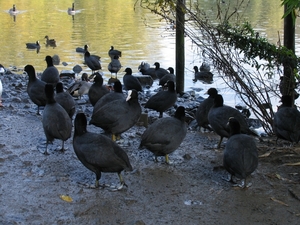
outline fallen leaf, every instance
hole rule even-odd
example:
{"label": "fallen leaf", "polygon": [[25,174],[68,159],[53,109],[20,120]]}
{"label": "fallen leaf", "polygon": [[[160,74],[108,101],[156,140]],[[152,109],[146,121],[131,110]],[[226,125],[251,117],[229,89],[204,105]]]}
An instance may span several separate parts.
{"label": "fallen leaf", "polygon": [[298,163],[286,163],[282,165],[286,166],[300,166],[300,162],[296,162]]}
{"label": "fallen leaf", "polygon": [[273,201],[283,205],[287,206],[289,205],[279,200],[274,198],[275,197],[271,197],[271,201],[272,199]]}
{"label": "fallen leaf", "polygon": [[60,198],[65,201],[68,202],[72,202],[73,200],[70,196],[64,195],[60,195]]}
{"label": "fallen leaf", "polygon": [[264,154],[259,156],[259,158],[267,157],[273,152],[268,152]]}

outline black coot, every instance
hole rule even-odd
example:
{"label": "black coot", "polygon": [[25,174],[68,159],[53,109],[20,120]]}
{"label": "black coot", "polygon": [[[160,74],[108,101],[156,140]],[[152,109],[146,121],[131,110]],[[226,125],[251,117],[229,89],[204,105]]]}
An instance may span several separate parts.
{"label": "black coot", "polygon": [[119,60],[119,56],[114,56],[114,57],[108,65],[108,69],[111,73],[111,75],[114,74],[116,74],[116,78],[117,77],[117,73],[118,73],[122,66]]}
{"label": "black coot", "polygon": [[163,115],[164,110],[165,111],[174,105],[177,100],[177,94],[175,90],[175,85],[173,81],[169,81],[167,82],[168,90],[164,91],[160,91],[154,95],[149,98],[145,105],[145,108],[147,108],[155,110],[160,113],[159,117],[160,119]]}
{"label": "black coot", "polygon": [[41,76],[41,80],[47,83],[53,84],[54,88],[59,81],[59,72],[55,66],[54,66],[52,57],[48,55],[49,56],[46,56],[45,60],[47,64],[47,68],[44,71]]}
{"label": "black coot", "polygon": [[159,85],[164,86],[169,80],[174,82],[175,84],[176,82],[176,77],[174,73],[174,69],[171,67],[170,66],[167,70],[171,72],[167,74],[162,77],[159,81]]}
{"label": "black coot", "polygon": [[210,88],[206,93],[210,96],[207,98],[202,102],[199,105],[196,112],[196,119],[199,126],[204,128],[209,129],[209,127],[208,114],[210,109],[213,105],[214,103],[214,99],[218,92],[215,88]]}
{"label": "black coot", "polygon": [[73,98],[70,94],[69,92],[65,92],[63,86],[64,85],[60,82],[58,82],[56,86],[56,90],[55,101],[59,103],[66,111],[70,117],[72,120],[72,118],[75,113],[76,108],[75,107],[75,102]]}
{"label": "black coot", "polygon": [[97,73],[94,74],[94,82],[89,89],[88,94],[89,99],[91,104],[94,106],[100,98],[109,93],[109,91],[105,85],[103,85],[103,79],[102,75],[97,72]]}
{"label": "black coot", "polygon": [[113,91],[112,91],[107,94],[106,94],[98,100],[94,107],[95,112],[96,111],[100,108],[106,104],[115,100],[121,99],[125,100],[126,99],[125,96],[122,91],[122,85],[120,81],[118,80],[117,79],[114,83],[113,87]]}
{"label": "black coot", "polygon": [[287,95],[285,95],[281,97],[282,104],[277,112],[275,113],[273,122],[274,132],[276,134],[277,138],[280,138],[289,141],[293,143],[298,143],[300,139],[300,113],[293,105],[292,97]]}
{"label": "black coot", "polygon": [[258,154],[256,144],[253,138],[246,134],[241,134],[241,128],[238,120],[233,117],[229,117],[230,136],[225,146],[223,160],[223,165],[230,174],[230,181],[233,181],[232,176],[242,179],[245,181],[240,186],[244,188],[247,187],[246,182],[246,178],[253,172],[254,172],[258,165]]}
{"label": "black coot", "polygon": [[218,148],[220,148],[221,143],[223,139],[223,137],[229,137],[229,132],[230,134],[229,128],[227,125],[228,121],[230,117],[234,117],[240,124],[241,129],[241,133],[248,134],[256,135],[255,132],[251,131],[243,114],[241,114],[238,110],[234,108],[229,106],[223,105],[223,99],[222,95],[218,94],[217,94],[214,99],[214,104],[212,108],[210,110],[208,114],[208,119],[209,123],[215,132],[220,136],[220,140],[218,144]]}
{"label": "black coot", "polygon": [[48,147],[48,143],[53,141],[54,139],[58,139],[62,140],[62,146],[61,151],[64,151],[64,141],[65,141],[70,138],[72,129],[72,123],[71,119],[68,114],[62,106],[55,101],[54,96],[54,89],[52,85],[50,84],[46,84],[45,87],[45,93],[47,98],[47,102],[43,112],[42,125],[43,123],[44,132],[47,140],[46,147],[44,154],[48,154],[47,147]]}
{"label": "black coot", "polygon": [[130,68],[126,68],[124,72],[126,72],[126,73],[123,77],[123,81],[124,87],[126,90],[130,90],[135,89],[137,91],[142,91],[142,86],[140,82],[137,78],[132,75],[132,69]]}
{"label": "black coot", "polygon": [[88,50],[84,54],[84,60],[86,65],[92,70],[92,74],[96,71],[102,69],[102,67],[100,61],[99,61],[100,59],[93,56],[92,57]]}
{"label": "black coot", "polygon": [[129,90],[127,98],[125,100],[121,99],[110,102],[106,104],[102,107],[96,110],[94,109],[90,123],[96,126],[101,128],[105,131],[113,134],[112,139],[114,140],[116,139],[115,135],[119,135],[129,129],[136,124],[140,117],[141,113],[141,107],[138,101],[138,92],[135,90]]}
{"label": "black coot", "polygon": [[29,78],[27,88],[27,92],[32,102],[38,106],[37,114],[39,115],[39,107],[41,106],[45,106],[46,104],[47,99],[45,93],[45,86],[47,84],[43,81],[39,80],[36,76],[35,70],[33,66],[31,65],[27,65],[24,67],[24,71],[28,74]]}
{"label": "black coot", "polygon": [[140,149],[144,147],[153,153],[155,156],[157,162],[157,156],[165,156],[166,162],[169,164],[168,154],[172,153],[177,149],[184,139],[186,135],[187,131],[187,125],[185,121],[185,107],[179,106],[176,111],[174,117],[168,117],[162,118],[157,120],[147,128],[144,132],[141,137],[141,142],[139,147]]}
{"label": "black coot", "polygon": [[121,184],[121,186],[117,188],[120,189],[124,186],[123,185],[127,186],[122,178],[121,173],[123,170],[132,171],[132,167],[130,163],[129,159],[125,151],[117,144],[104,135],[93,133],[87,131],[87,123],[86,116],[82,113],[78,113],[75,118],[75,122],[74,124],[75,128],[73,140],[73,147],[76,154],[78,158],[84,166],[96,174],[96,181],[95,186],[98,187],[101,176],[101,172],[115,172],[118,174]]}
{"label": "black coot", "polygon": [[114,46],[111,46],[110,50],[108,52],[109,57],[112,59],[114,59],[115,56],[121,57],[122,56],[122,52],[116,49],[114,49]]}
{"label": "black coot", "polygon": [[169,71],[165,69],[160,67],[160,63],[156,62],[154,63],[155,67],[155,70],[157,78],[160,79],[165,75],[169,73]]}

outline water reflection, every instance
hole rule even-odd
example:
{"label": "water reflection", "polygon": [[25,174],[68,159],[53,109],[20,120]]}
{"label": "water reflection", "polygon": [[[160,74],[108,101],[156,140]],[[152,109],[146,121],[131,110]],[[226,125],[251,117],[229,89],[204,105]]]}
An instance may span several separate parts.
{"label": "water reflection", "polygon": [[[90,54],[101,56],[102,71],[107,81],[112,76],[107,67],[111,61],[108,51],[112,45],[122,51],[122,56],[119,60],[124,68],[131,67],[134,73],[138,72],[138,67],[142,61],[148,62],[153,67],[154,62],[159,62],[162,68],[175,67],[175,49],[174,22],[166,23],[156,16],[138,7],[134,8],[135,0],[104,0],[74,1],[74,11],[70,1],[61,1],[57,0],[51,1],[30,0],[16,1],[9,0],[0,2],[0,9],[8,9],[1,12],[1,19],[0,24],[1,28],[0,39],[1,52],[0,57],[0,63],[6,67],[15,66],[22,68],[28,64],[34,65],[38,73],[45,69],[45,55],[59,55],[61,63],[57,66],[59,70],[71,70],[77,64],[83,68],[83,72],[91,74],[91,70],[84,64],[83,55],[76,52],[76,48],[88,45]],[[276,43],[278,39],[278,31],[283,31],[283,22],[281,18],[283,10],[279,2],[272,0],[258,0],[249,2],[248,8],[240,12],[240,16],[250,20],[256,30],[260,31],[261,35]],[[186,40],[186,73],[185,90],[202,87],[204,93],[212,84],[219,89],[224,89],[226,85],[221,78],[214,76],[212,81],[204,82],[193,82],[194,76],[193,67],[208,60],[190,40]],[[191,4],[198,3],[212,20],[216,18],[216,1],[206,0],[192,0],[187,2]],[[41,42],[39,51],[27,49],[25,43],[37,40]],[[8,10],[15,4],[19,12],[12,17]],[[46,35],[55,40],[55,48],[44,40]],[[226,93],[230,98],[234,100],[234,94]],[[297,34],[296,43],[299,47],[299,39]],[[124,74],[121,68],[119,78]],[[216,74],[212,65],[211,72]],[[279,34],[283,40],[282,33]]]}

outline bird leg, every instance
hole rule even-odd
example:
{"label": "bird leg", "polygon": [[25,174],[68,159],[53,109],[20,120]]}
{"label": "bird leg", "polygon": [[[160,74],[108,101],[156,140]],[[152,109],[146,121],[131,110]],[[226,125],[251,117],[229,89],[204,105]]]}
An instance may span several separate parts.
{"label": "bird leg", "polygon": [[222,135],[221,137],[217,147],[219,149],[221,145],[223,139]]}
{"label": "bird leg", "polygon": [[165,156],[165,158],[166,164],[170,165],[170,163],[169,158],[167,153]]}

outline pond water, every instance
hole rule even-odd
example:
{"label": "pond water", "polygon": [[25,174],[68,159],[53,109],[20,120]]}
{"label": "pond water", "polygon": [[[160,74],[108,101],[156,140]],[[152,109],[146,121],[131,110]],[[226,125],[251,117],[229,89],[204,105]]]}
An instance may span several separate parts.
{"label": "pond water", "polygon": [[[57,66],[59,70],[71,70],[76,64],[81,65],[86,72],[91,73],[91,70],[83,65],[83,55],[75,51],[76,47],[82,47],[88,43],[90,52],[101,56],[103,72],[106,80],[110,78],[110,72],[106,69],[109,62],[108,51],[112,45],[117,49],[122,51],[122,58],[120,58],[123,68],[131,67],[134,73],[138,72],[137,67],[143,60],[152,65],[156,61],[160,62],[162,68],[175,67],[175,41],[174,30],[158,17],[138,7],[134,8],[135,0],[104,0],[74,1],[76,13],[72,15],[67,14],[67,9],[72,6],[73,1],[59,0],[50,1],[32,0],[8,0],[0,2],[1,29],[0,36],[0,44],[1,48],[0,63],[6,67],[15,66],[22,69],[26,64],[31,64],[35,67],[37,72],[42,72],[46,68],[45,56],[57,54],[62,62],[67,62],[66,66],[61,64]],[[240,13],[250,21],[257,31],[275,44],[278,39],[278,30],[283,41],[283,22],[281,18],[283,11],[279,1],[269,0],[250,1],[247,10]],[[186,39],[186,46],[185,91],[195,88],[202,88],[201,95],[210,87],[215,87],[222,90],[226,104],[231,105],[241,102],[232,91],[227,89],[221,77],[215,76],[213,84],[206,84],[199,82],[193,83],[193,65],[199,65],[205,61],[190,41]],[[198,2],[213,18],[216,14],[216,0],[198,0]],[[35,50],[27,50],[25,43],[40,41],[41,48],[38,54]],[[56,48],[46,47],[44,37],[47,35],[56,40]],[[15,4],[18,11],[16,15],[10,15],[9,10]],[[296,37],[297,52],[299,52],[300,41],[298,32]],[[186,0],[190,3],[197,1]],[[124,73],[120,72],[119,79]],[[225,0],[225,4],[231,1]]]}

